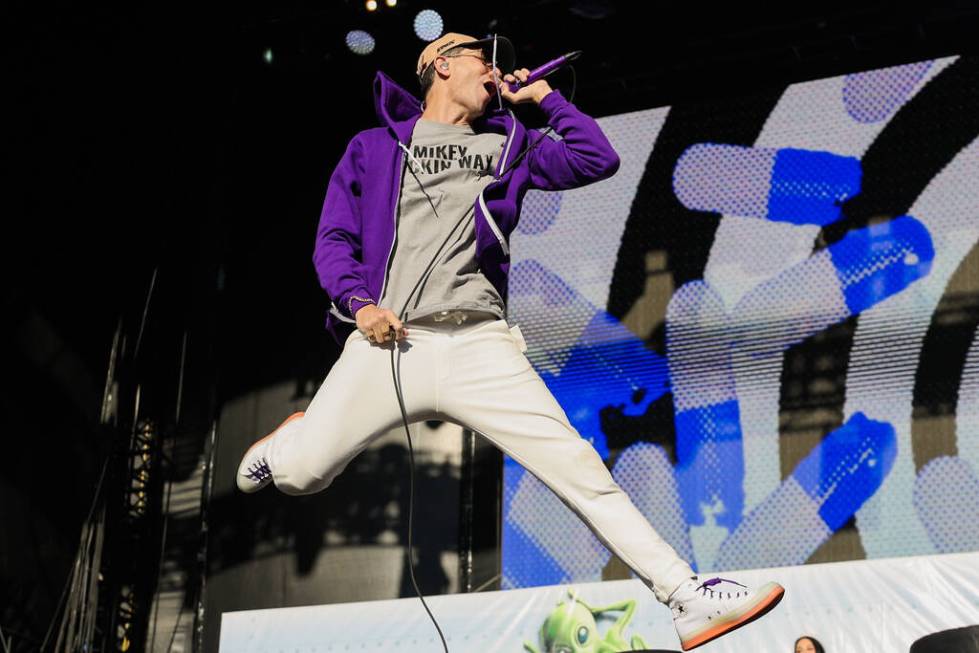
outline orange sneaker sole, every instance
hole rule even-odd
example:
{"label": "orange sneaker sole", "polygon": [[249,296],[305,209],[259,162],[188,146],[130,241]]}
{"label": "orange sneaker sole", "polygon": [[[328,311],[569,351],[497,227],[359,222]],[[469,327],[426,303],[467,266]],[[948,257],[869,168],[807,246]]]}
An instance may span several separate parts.
{"label": "orange sneaker sole", "polygon": [[720,624],[687,641],[681,642],[681,648],[686,651],[696,648],[732,631],[750,623],[764,615],[775,607],[782,599],[784,595],[784,587],[776,586],[765,598],[749,611],[735,620]]}

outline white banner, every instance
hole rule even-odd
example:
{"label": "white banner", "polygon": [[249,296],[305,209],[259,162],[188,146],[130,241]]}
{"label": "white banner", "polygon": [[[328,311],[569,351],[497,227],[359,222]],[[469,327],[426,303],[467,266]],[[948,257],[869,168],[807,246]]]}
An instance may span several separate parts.
{"label": "white banner", "polygon": [[[786,587],[785,599],[770,615],[708,645],[704,650],[714,653],[787,653],[797,637],[806,633],[820,639],[828,653],[891,653],[907,651],[916,638],[946,629],[979,624],[979,552],[972,553],[821,564],[738,572],[730,578],[755,586],[772,579]],[[427,599],[453,653],[519,653],[523,651],[543,651],[539,635],[544,626],[560,640],[587,628],[587,648],[570,643],[570,652],[627,651],[633,648],[680,649],[670,614],[637,579],[587,584],[432,597]],[[438,635],[418,599],[395,600],[223,613],[220,644],[221,653],[317,653],[357,651],[441,652]]]}

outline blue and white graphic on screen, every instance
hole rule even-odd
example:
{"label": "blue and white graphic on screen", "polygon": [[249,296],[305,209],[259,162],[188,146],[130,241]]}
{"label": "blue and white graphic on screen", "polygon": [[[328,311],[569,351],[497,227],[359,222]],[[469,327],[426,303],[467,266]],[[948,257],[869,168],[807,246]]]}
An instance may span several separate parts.
{"label": "blue and white graphic on screen", "polygon": [[[529,192],[512,246],[509,318],[525,331],[529,358],[580,433],[606,461],[612,476],[666,541],[701,572],[979,549],[979,250],[979,95],[979,57],[950,57],[786,86],[779,92],[604,117],[599,122],[623,161],[617,176],[596,185],[557,193]],[[507,458],[504,470],[503,587],[508,588],[602,580],[628,573],[572,511],[532,475]]]}

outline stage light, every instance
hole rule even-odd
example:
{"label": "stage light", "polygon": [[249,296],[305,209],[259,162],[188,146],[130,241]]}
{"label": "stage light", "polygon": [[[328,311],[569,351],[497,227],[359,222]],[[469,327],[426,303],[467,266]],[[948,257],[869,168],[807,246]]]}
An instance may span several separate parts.
{"label": "stage light", "polygon": [[440,14],[434,10],[426,9],[419,12],[416,16],[414,22],[414,27],[416,35],[423,41],[432,41],[438,38],[443,32],[443,20]]}
{"label": "stage light", "polygon": [[346,34],[346,43],[349,49],[356,54],[363,55],[371,54],[375,47],[375,39],[367,32],[360,30],[352,30]]}
{"label": "stage light", "polygon": [[366,0],[365,4],[367,11],[372,12],[377,9],[378,5],[376,0]]}
{"label": "stage light", "polygon": [[397,0],[386,0],[386,6],[394,8],[397,4]]}
{"label": "stage light", "polygon": [[266,64],[271,64],[273,61],[273,53],[271,48],[266,48],[263,53],[262,57]]}

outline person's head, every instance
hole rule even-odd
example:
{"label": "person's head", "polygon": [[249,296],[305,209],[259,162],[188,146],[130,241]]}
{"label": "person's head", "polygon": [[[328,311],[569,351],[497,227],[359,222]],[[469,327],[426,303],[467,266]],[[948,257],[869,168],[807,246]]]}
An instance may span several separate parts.
{"label": "person's head", "polygon": [[[463,109],[471,119],[481,115],[496,92],[493,65],[493,38],[478,40],[462,34],[448,33],[428,44],[419,56],[416,71],[426,105],[430,105],[434,102],[450,103]],[[503,72],[511,69],[513,64],[513,47],[507,39],[501,37],[496,40],[497,67],[495,73],[501,80]]]}
{"label": "person's head", "polygon": [[793,653],[826,653],[821,643],[813,637],[807,635],[798,638],[795,643]]}

